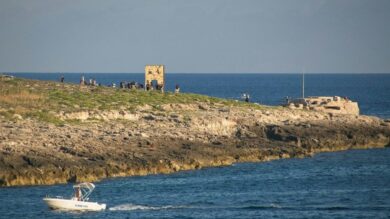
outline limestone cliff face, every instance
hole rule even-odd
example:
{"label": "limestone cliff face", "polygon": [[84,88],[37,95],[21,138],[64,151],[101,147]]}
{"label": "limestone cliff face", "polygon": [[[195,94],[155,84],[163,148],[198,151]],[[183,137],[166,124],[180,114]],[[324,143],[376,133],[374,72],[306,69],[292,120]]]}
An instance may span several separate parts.
{"label": "limestone cliff face", "polygon": [[166,173],[212,166],[229,165],[235,162],[262,161],[284,158],[309,156],[317,152],[343,150],[354,148],[367,148],[388,146],[390,141],[390,121],[366,116],[341,115],[281,108],[271,108],[257,109],[234,106],[195,104],[165,104],[157,110],[147,106],[140,107],[132,111],[122,110],[111,110],[105,111],[93,110],[68,113],[60,112],[55,115],[64,120],[78,120],[78,122],[69,122],[64,125],[56,125],[31,119],[16,118],[12,120],[0,118],[0,185],[5,186],[49,184],[83,181],[95,181],[103,178],[110,177]]}

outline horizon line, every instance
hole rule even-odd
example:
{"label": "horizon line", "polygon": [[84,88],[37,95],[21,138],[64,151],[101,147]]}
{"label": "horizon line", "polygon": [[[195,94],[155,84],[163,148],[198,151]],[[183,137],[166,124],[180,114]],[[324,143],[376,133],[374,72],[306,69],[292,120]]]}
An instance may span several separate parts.
{"label": "horizon line", "polygon": [[[1,72],[0,70],[0,74],[144,74],[144,72],[60,72],[62,71],[54,72],[21,72],[23,71],[17,72]],[[233,72],[165,72],[165,74],[302,74],[302,72],[275,72],[271,73],[267,72],[243,72],[239,73]],[[303,74],[390,74],[390,72],[306,72]]]}

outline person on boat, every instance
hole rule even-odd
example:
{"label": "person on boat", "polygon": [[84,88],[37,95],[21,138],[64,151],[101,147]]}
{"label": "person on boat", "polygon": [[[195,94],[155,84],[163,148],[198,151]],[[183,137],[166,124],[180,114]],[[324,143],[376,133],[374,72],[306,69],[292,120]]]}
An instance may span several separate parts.
{"label": "person on boat", "polygon": [[77,201],[81,201],[81,190],[78,186],[75,191],[75,196]]}

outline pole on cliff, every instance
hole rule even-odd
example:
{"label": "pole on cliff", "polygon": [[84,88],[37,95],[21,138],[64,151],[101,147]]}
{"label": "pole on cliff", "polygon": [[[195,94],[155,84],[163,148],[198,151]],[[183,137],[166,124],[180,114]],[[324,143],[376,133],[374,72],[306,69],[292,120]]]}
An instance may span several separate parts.
{"label": "pole on cliff", "polygon": [[302,99],[305,98],[305,94],[304,92],[305,86],[304,88],[305,82],[304,80],[305,68],[302,72]]}

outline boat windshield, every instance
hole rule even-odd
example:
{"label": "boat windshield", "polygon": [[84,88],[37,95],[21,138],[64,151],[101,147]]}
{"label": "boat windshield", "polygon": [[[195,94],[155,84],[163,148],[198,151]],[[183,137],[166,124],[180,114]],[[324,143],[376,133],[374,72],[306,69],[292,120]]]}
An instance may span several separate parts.
{"label": "boat windshield", "polygon": [[88,200],[90,195],[94,189],[95,187],[95,185],[91,183],[81,183],[73,186],[74,192],[74,198],[75,198],[79,201],[86,201]]}

